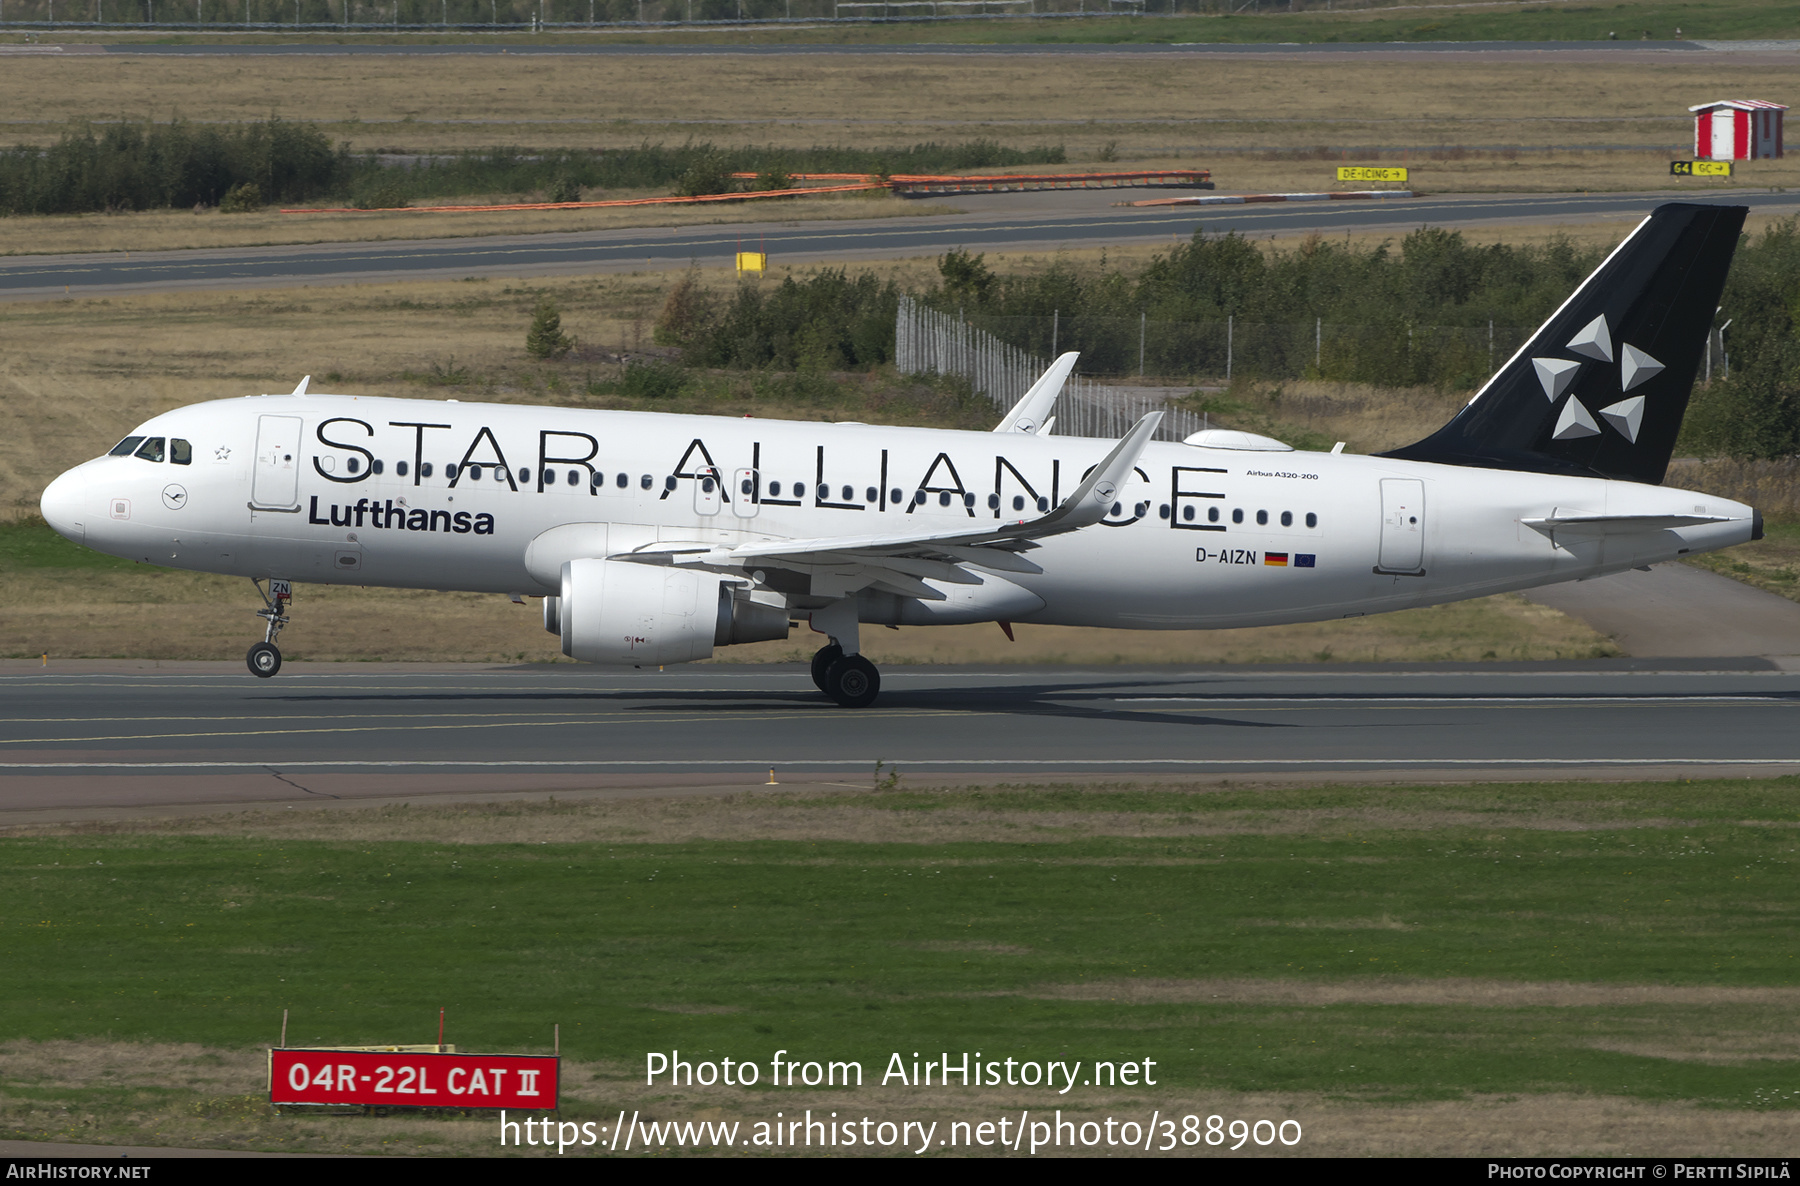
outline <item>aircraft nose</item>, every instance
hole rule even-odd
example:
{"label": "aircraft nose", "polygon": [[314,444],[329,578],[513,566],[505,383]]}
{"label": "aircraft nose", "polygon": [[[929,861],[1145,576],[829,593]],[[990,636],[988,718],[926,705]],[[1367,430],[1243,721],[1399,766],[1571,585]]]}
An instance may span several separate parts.
{"label": "aircraft nose", "polygon": [[78,468],[59,475],[45,488],[40,500],[40,511],[50,527],[61,535],[78,544],[85,544],[86,527],[85,482]]}

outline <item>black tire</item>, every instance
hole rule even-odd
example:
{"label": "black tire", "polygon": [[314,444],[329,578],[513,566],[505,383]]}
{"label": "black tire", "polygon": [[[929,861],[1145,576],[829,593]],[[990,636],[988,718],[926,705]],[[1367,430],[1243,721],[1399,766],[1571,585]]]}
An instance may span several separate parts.
{"label": "black tire", "polygon": [[246,656],[246,662],[250,672],[260,678],[271,678],[279,672],[282,662],[281,653],[272,643],[260,642],[250,648]]}
{"label": "black tire", "polygon": [[827,679],[829,668],[842,657],[842,649],[837,643],[831,643],[817,651],[811,661],[811,675],[813,681],[820,691],[829,694]]}
{"label": "black tire", "polygon": [[861,708],[872,704],[879,694],[880,686],[879,672],[873,664],[860,655],[841,656],[826,673],[826,691],[839,705],[849,708]]}

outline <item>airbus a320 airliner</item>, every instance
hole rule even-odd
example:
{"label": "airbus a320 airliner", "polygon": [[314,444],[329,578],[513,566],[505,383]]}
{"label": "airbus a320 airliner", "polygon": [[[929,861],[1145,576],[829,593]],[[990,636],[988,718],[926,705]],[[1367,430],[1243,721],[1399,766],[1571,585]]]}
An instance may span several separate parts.
{"label": "airbus a320 airliner", "polygon": [[295,391],[194,405],[151,418],[104,455],[58,476],[41,496],[44,518],[71,541],[144,563],[252,578],[264,602],[265,636],[246,656],[255,676],[275,676],[294,581],[542,596],[545,626],[575,660],[642,667],[703,659],[725,645],[784,638],[802,620],[827,639],[811,663],[815,683],[838,704],[860,708],[877,698],[880,674],[860,652],[859,626],[1000,622],[1161,629],[1240,627],[1359,616],[1602,575],[1762,537],[1760,513],[1740,503],[1662,485],[1746,208],[1676,203],[1655,209],[1445,427],[1414,445],[1375,456],[1295,451],[1269,438],[1213,430],[1179,443],[1152,440],[1161,413],[1149,414],[1117,442],[1047,435],[1041,430],[1075,358],[1065,354],[991,433],[374,398]]}

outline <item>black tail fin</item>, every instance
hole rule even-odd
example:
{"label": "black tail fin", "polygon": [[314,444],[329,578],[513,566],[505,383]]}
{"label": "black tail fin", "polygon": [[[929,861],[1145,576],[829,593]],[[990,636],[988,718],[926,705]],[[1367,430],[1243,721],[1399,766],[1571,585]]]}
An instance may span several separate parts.
{"label": "black tail fin", "polygon": [[1600,266],[1452,420],[1428,438],[1382,456],[1412,460],[1537,472],[1581,474],[1659,484],[1666,472],[1747,207],[1669,203],[1657,208]]}

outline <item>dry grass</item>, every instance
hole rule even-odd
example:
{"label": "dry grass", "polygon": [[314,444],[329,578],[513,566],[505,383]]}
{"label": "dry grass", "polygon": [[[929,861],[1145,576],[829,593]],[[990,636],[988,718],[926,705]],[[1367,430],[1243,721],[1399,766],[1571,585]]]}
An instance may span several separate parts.
{"label": "dry grass", "polygon": [[[476,1155],[499,1153],[497,1117],[489,1115],[281,1116],[266,1104],[264,1049],[132,1044],[93,1040],[7,1043],[0,1053],[0,1134],[30,1141],[371,1154]],[[1552,1093],[1420,1102],[1371,1102],[1305,1093],[1207,1091],[1204,1100],[1167,1085],[1134,1089],[1089,1088],[1053,1101],[1067,1119],[1143,1118],[1150,1112],[1298,1119],[1303,1129],[1301,1145],[1257,1150],[1264,1155],[1361,1156],[1785,1156],[1800,1137],[1800,1114]],[[929,1094],[819,1089],[780,1098],[732,1087],[645,1089],[635,1064],[564,1060],[561,1119],[611,1124],[621,1106],[649,1121],[724,1120],[753,1124],[795,1107],[896,1121],[937,1121],[941,1136],[951,1120],[984,1120],[1046,1106],[1046,1091],[1015,1088],[933,1088]],[[606,1151],[571,1149],[566,1157]]]}
{"label": "dry grass", "polygon": [[1756,507],[1772,518],[1800,519],[1800,458],[1773,460],[1744,460],[1722,458],[1706,460],[1678,459],[1671,464],[1666,480],[1668,485],[1716,493]]}
{"label": "dry grass", "polygon": [[1765,1030],[1756,1032],[1698,1035],[1683,1034],[1660,1042],[1637,1042],[1613,1040],[1597,1040],[1589,1044],[1591,1048],[1640,1057],[1709,1064],[1741,1066],[1748,1063],[1771,1061],[1787,1062],[1800,1060],[1800,1043],[1793,1034],[1774,1033]]}
{"label": "dry grass", "polygon": [[[148,58],[84,55],[14,58],[0,74],[0,99],[17,143],[48,143],[71,121],[140,117],[233,121],[281,116],[312,121],[353,148],[425,153],[501,145],[593,149],[694,138],[726,143],[896,145],[989,137],[1014,145],[1061,144],[1086,168],[1110,152],[1114,167],[1209,166],[1223,191],[1255,192],[1332,188],[1336,163],[1406,163],[1415,189],[1435,193],[1661,189],[1687,192],[1800,183],[1800,158],[1743,164],[1733,181],[1668,178],[1666,161],[1689,136],[1688,118],[1671,93],[1786,94],[1790,70],[1757,58],[1710,58],[1705,64],[1502,61],[1315,61],[1300,73],[1290,61],[1068,56],[1046,70],[1041,60],[1013,56],[826,59],[720,58],[463,57],[448,71],[439,60],[401,57]],[[185,213],[0,220],[0,253],[176,248],[711,223],[721,215],[708,211],[596,211],[492,215],[200,216]],[[729,220],[880,216],[919,211],[895,199],[858,199],[730,208]],[[1642,151],[1582,151],[1582,145],[1641,146]],[[1169,95],[1185,96],[1178,115],[1167,113]]]}
{"label": "dry grass", "polygon": [[1302,69],[1287,61],[1072,55],[1054,61],[1006,54],[984,57],[910,55],[846,59],[762,57],[458,57],[447,70],[442,59],[403,57],[24,57],[11,59],[0,81],[0,103],[11,113],[19,140],[51,140],[69,120],[180,116],[205,120],[305,119],[360,149],[423,151],[498,144],[596,148],[692,135],[732,143],[893,145],[1004,132],[1014,142],[1066,142],[1078,159],[1114,139],[1124,159],[1185,152],[1197,142],[1220,148],[1296,150],[1321,145],[1682,144],[1690,128],[1683,104],[1669,98],[1694,92],[1787,93],[1791,67],[1759,57],[1640,63],[1410,59],[1402,70],[1385,61],[1311,60]]}

